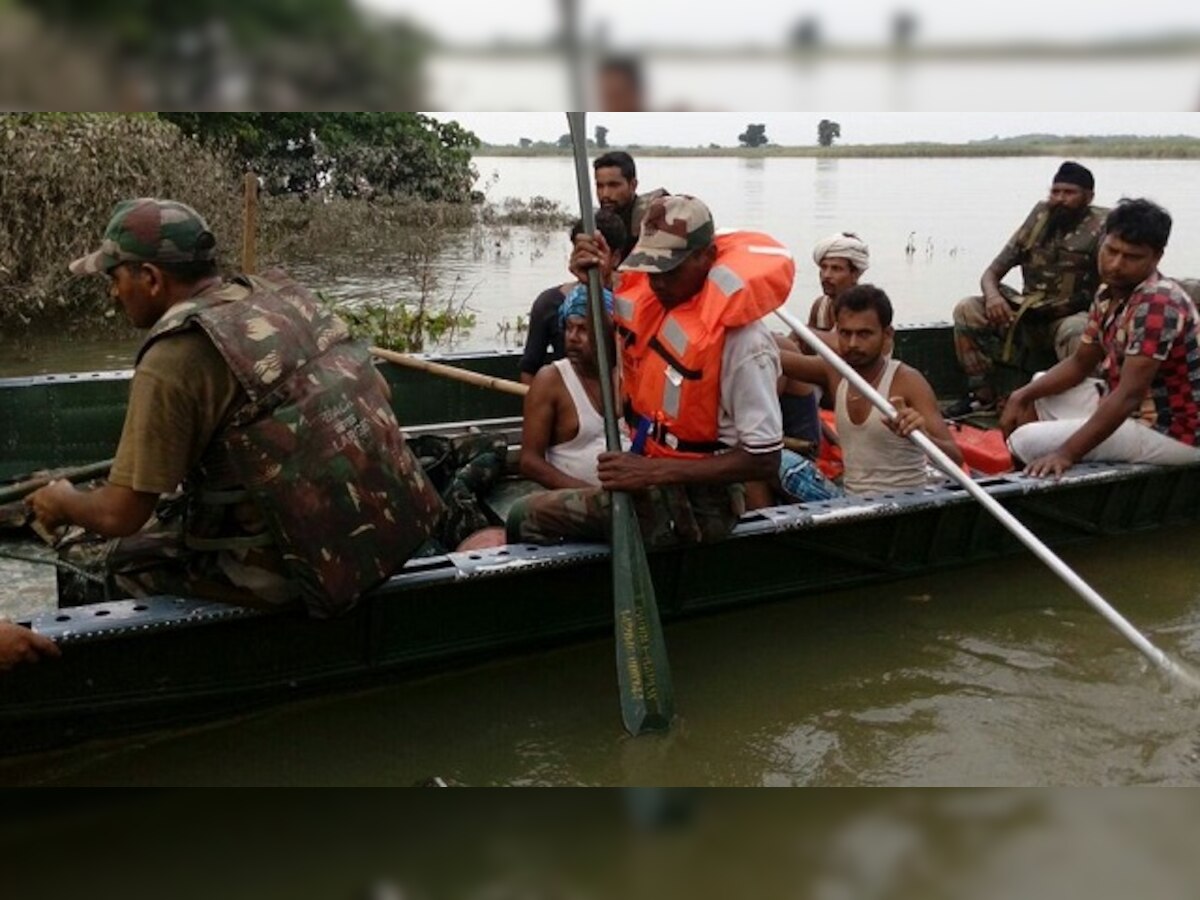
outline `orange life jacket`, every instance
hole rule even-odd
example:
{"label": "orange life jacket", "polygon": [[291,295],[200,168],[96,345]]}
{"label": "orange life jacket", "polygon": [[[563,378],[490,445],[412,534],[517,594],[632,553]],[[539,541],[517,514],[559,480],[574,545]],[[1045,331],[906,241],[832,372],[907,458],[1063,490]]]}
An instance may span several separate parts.
{"label": "orange life jacket", "polygon": [[720,373],[726,330],[751,324],[784,304],[790,292],[796,268],[788,250],[773,238],[761,233],[740,231],[716,236],[717,257],[701,292],[687,302],[669,311],[659,302],[645,273],[623,273],[614,300],[614,321],[621,340],[622,388],[625,417],[634,436],[634,448],[648,456],[701,457],[726,448],[717,438],[720,403]]}

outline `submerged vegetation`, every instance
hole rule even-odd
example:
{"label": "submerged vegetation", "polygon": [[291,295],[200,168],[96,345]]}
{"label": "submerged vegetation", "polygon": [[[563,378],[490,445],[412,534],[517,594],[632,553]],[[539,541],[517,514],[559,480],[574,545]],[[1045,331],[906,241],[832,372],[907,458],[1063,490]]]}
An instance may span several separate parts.
{"label": "submerged vegetation", "polygon": [[404,297],[377,301],[378,311],[348,311],[369,336],[379,332],[385,344],[415,349],[474,324],[463,285],[442,283],[435,260],[447,243],[460,238],[478,247],[492,244],[508,225],[557,228],[570,218],[559,205],[543,198],[493,204],[473,188],[476,175],[470,158],[479,141],[455,122],[442,123],[418,113],[178,114],[0,114],[0,339],[19,340],[30,331],[52,329],[57,333],[133,333],[107,298],[104,280],[70,278],[65,264],[95,247],[115,203],[131,196],[167,196],[193,205],[207,218],[217,237],[226,271],[239,269],[243,221],[242,176],[252,170],[260,180],[256,238],[259,268],[274,265],[320,272],[315,285],[345,269],[396,276]]}

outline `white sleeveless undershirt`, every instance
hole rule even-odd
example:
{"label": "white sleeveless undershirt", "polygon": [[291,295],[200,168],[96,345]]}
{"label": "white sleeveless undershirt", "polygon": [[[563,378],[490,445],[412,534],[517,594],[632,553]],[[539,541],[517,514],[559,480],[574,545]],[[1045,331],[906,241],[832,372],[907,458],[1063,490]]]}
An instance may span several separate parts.
{"label": "white sleeveless undershirt", "polygon": [[604,419],[594,408],[583,385],[569,360],[563,359],[553,363],[564,383],[575,407],[579,424],[578,434],[569,441],[549,447],[546,452],[547,461],[563,473],[593,485],[599,485],[597,473],[597,456],[606,449]]}
{"label": "white sleeveless undershirt", "polygon": [[[896,435],[887,427],[883,415],[872,405],[864,423],[858,426],[851,421],[847,409],[848,381],[844,379],[838,384],[835,406],[836,424],[844,459],[844,486],[851,493],[879,492],[923,486],[930,479],[924,453],[908,439]],[[884,398],[888,397],[895,374],[900,365],[900,360],[888,359],[877,390]]]}

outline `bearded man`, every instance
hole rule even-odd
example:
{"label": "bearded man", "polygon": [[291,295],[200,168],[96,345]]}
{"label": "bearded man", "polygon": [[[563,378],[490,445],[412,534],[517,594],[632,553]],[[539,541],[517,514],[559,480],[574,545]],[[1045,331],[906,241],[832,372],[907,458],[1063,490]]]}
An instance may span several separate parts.
{"label": "bearded man", "polygon": [[[1025,349],[1053,349],[1058,361],[1072,356],[1087,324],[1087,311],[1098,287],[1097,254],[1107,209],[1093,206],[1094,176],[1088,169],[1074,161],[1063,162],[1053,178],[1048,198],[1038,203],[981,277],[982,295],[969,297],[958,303],[953,312],[955,349],[959,364],[968,377],[969,393],[945,411],[952,418],[995,409],[998,391],[993,375],[996,363],[1018,365]],[[1000,281],[1017,265],[1022,269],[1023,288],[1020,293]]]}

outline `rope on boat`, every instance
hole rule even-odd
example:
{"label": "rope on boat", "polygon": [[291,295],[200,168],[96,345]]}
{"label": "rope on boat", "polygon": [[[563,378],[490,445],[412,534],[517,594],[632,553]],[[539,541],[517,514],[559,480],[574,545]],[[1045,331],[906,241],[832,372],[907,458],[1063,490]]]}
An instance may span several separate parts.
{"label": "rope on boat", "polygon": [[105,578],[85,570],[56,556],[52,557],[41,557],[26,555],[0,549],[0,558],[16,561],[44,565],[51,565],[91,582],[103,585],[107,583]]}

